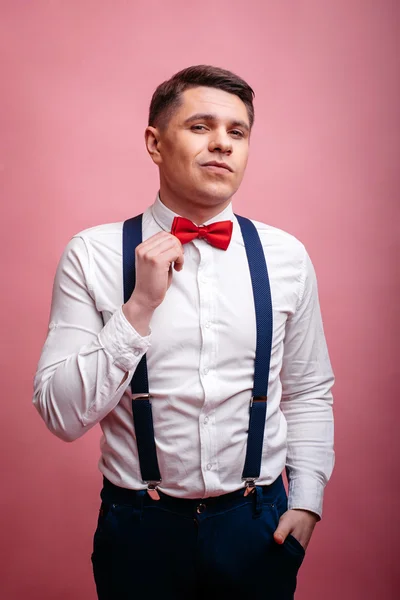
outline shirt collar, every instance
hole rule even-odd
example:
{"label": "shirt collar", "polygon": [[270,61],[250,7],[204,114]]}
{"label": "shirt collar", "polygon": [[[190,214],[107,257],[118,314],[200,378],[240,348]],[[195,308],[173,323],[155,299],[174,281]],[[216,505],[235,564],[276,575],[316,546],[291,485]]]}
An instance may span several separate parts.
{"label": "shirt collar", "polygon": [[[170,232],[172,227],[172,223],[175,216],[179,216],[162,203],[158,192],[154,203],[151,207],[152,216],[159,226],[164,230]],[[204,223],[204,226],[218,221],[229,220],[233,221],[235,226],[236,218],[235,220],[231,202],[223,211]]]}

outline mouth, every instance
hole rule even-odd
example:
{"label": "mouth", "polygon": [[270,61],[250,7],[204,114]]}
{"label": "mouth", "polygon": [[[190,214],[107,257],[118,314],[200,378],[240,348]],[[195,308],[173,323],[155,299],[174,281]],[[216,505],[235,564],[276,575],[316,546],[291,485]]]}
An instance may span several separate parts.
{"label": "mouth", "polygon": [[200,166],[207,168],[216,172],[233,172],[232,168],[228,165],[225,163],[215,161],[211,161],[206,163]]}

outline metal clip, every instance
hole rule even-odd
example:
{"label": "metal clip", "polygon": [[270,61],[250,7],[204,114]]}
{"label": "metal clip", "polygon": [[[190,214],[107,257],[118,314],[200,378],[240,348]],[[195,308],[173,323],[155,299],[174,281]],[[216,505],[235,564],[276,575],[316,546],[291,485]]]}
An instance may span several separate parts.
{"label": "metal clip", "polygon": [[151,499],[156,501],[160,500],[160,496],[157,490],[158,485],[161,483],[161,479],[160,481],[152,481],[146,482],[147,484],[147,492]]}
{"label": "metal clip", "polygon": [[252,403],[261,402],[267,402],[267,396],[252,396],[250,402],[250,407],[254,404]]}
{"label": "metal clip", "polygon": [[151,400],[150,399],[151,397],[149,393],[132,393],[132,400],[145,399]]}
{"label": "metal clip", "polygon": [[256,488],[255,479],[251,478],[244,478],[245,484],[245,490],[244,495],[245,497],[249,495],[254,492],[255,488]]}

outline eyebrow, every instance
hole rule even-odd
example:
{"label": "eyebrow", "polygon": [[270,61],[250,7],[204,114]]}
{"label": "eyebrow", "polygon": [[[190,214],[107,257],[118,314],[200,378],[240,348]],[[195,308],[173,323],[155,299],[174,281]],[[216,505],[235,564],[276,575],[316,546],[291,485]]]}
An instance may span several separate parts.
{"label": "eyebrow", "polygon": [[[184,125],[190,124],[192,122],[200,120],[206,121],[217,122],[218,120],[217,116],[212,114],[206,113],[198,113],[191,116],[184,121]],[[244,121],[239,120],[231,121],[231,126],[236,127],[241,127],[247,131],[251,131],[249,125]]]}

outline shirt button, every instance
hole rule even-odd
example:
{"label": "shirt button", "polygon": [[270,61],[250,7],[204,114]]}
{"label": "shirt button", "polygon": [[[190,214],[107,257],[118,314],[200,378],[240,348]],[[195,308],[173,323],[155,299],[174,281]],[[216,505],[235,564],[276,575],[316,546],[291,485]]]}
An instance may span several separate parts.
{"label": "shirt button", "polygon": [[140,349],[136,348],[134,350],[134,354],[135,356],[139,356],[141,352]]}
{"label": "shirt button", "polygon": [[208,320],[205,324],[206,329],[207,328],[210,328],[211,326],[211,322],[209,321]]}
{"label": "shirt button", "polygon": [[211,470],[212,469],[212,465],[213,464],[209,463],[207,465],[207,470]]}
{"label": "shirt button", "polygon": [[209,422],[209,418],[207,415],[204,419],[204,424],[207,424]]}
{"label": "shirt button", "polygon": [[200,283],[207,284],[208,281],[207,278],[203,277],[201,277],[200,281],[202,282]]}
{"label": "shirt button", "polygon": [[209,373],[209,369],[207,368],[205,368],[203,372],[204,372],[204,375],[207,375]]}

